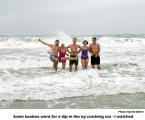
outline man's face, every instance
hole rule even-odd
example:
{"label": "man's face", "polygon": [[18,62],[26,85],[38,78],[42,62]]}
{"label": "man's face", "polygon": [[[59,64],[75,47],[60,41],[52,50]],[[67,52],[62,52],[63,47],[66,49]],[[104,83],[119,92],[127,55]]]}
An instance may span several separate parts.
{"label": "man's face", "polygon": [[96,39],[92,39],[92,42],[95,43],[96,43]]}
{"label": "man's face", "polygon": [[56,41],[55,44],[56,45],[58,46],[59,45],[59,41]]}
{"label": "man's face", "polygon": [[74,45],[77,41],[76,39],[73,39],[73,40]]}

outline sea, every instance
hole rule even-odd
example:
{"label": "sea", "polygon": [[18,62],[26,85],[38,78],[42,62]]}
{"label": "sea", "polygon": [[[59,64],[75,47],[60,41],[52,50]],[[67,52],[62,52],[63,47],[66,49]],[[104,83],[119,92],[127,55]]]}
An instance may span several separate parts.
{"label": "sea", "polygon": [[[109,35],[69,35],[63,32],[60,32],[56,35],[0,35],[0,108],[3,109],[145,109],[145,34],[131,34]],[[69,61],[67,61],[66,66],[66,70],[61,71],[61,63],[58,64],[58,70],[56,73],[52,68],[52,62],[50,61],[48,52],[50,48],[38,42],[38,38],[40,38],[44,41],[53,44],[56,39],[60,39],[60,44],[63,43],[67,46],[72,43],[72,38],[75,37],[78,39],[77,43],[82,46],[83,41],[86,40],[91,44],[92,40],[92,36],[97,38],[97,43],[99,43],[101,47],[100,55],[101,61],[101,70],[93,69],[91,68],[90,59],[90,53],[89,56],[89,64],[87,70],[83,70],[81,65],[80,54],[79,55],[79,62],[78,71],[73,70],[72,72],[69,72]]]}

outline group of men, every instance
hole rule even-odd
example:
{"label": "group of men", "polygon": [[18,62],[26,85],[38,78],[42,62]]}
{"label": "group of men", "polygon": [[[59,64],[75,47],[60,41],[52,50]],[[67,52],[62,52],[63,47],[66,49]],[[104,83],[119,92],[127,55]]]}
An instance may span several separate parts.
{"label": "group of men", "polygon": [[[90,49],[88,50],[91,54],[91,62],[92,68],[94,68],[96,64],[97,66],[97,68],[100,69],[100,57],[99,55],[100,51],[100,47],[99,43],[96,42],[96,38],[94,36],[92,39],[92,43],[90,44],[88,48]],[[58,61],[59,63],[58,56],[60,47],[59,44],[59,40],[57,40],[56,39],[55,44],[50,44],[45,42],[40,39],[38,41],[50,47],[51,47],[50,58],[50,59],[53,63],[53,67],[57,72]],[[70,49],[70,53],[69,51],[70,57],[74,57],[79,55],[78,54],[80,53],[77,51],[81,51],[81,46],[77,44],[77,40],[78,39],[74,38],[72,40],[73,43],[70,45],[66,47],[66,48]],[[70,60],[69,67],[69,71],[72,71],[72,67],[74,63],[75,65],[75,71],[79,70],[78,69],[78,59],[80,58],[76,57],[78,58],[75,60]]]}

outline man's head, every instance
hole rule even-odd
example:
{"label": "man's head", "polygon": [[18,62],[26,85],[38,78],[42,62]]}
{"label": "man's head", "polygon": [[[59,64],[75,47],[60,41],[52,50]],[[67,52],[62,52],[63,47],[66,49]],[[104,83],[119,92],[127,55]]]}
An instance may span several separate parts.
{"label": "man's head", "polygon": [[96,43],[96,37],[93,37],[92,40],[93,43]]}
{"label": "man's head", "polygon": [[76,44],[77,40],[76,38],[73,38],[73,44]]}
{"label": "man's head", "polygon": [[56,40],[55,43],[56,46],[60,45],[59,44],[59,40]]}

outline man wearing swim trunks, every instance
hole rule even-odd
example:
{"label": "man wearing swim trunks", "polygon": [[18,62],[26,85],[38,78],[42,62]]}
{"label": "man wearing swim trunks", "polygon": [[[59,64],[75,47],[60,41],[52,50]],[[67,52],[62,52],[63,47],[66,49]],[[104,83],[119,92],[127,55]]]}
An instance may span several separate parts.
{"label": "man wearing swim trunks", "polygon": [[91,54],[91,62],[92,68],[94,68],[96,64],[99,71],[100,69],[100,55],[99,57],[100,49],[100,44],[96,43],[96,39],[94,36],[92,39],[92,44],[90,44],[89,48],[91,49],[89,50]]}
{"label": "man wearing swim trunks", "polygon": [[50,59],[53,63],[53,67],[57,72],[58,58],[58,53],[60,48],[59,44],[59,40],[57,40],[56,39],[55,44],[49,44],[45,42],[40,39],[38,41],[45,45],[49,46],[50,48],[51,46]]}
{"label": "man wearing swim trunks", "polygon": [[[73,58],[77,57],[79,52],[78,51],[80,50],[77,50],[81,48],[80,47],[77,43],[76,45],[77,39],[75,38],[73,38],[73,44],[70,45],[66,48],[70,48],[71,52],[70,50],[70,57]],[[75,71],[77,71],[78,67],[78,59],[76,60],[70,60],[69,65],[69,71],[72,71],[72,67],[74,63],[75,65]]]}

